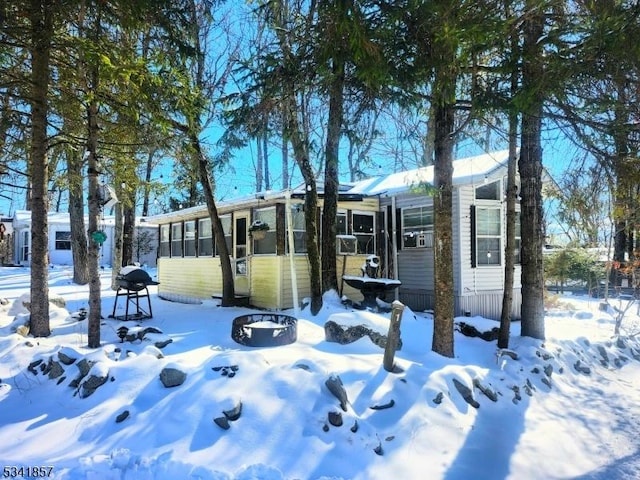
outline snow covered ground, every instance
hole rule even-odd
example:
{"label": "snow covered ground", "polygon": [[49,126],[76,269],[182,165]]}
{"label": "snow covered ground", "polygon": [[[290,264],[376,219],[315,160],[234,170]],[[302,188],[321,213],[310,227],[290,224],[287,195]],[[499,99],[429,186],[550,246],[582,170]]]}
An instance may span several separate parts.
{"label": "snow covered ground", "polygon": [[[325,341],[324,324],[330,317],[342,324],[364,324],[383,331],[390,315],[350,310],[329,294],[322,312],[314,318],[304,309],[299,316],[297,341],[289,345],[259,348],[240,345],[231,338],[232,322],[237,316],[257,312],[244,308],[222,308],[213,300],[197,304],[172,303],[158,298],[152,286],[153,319],[125,322],[109,318],[116,294],[109,288],[110,271],[104,271],[102,348],[87,350],[87,321],[78,319],[77,311],[88,306],[88,288],[72,284],[70,267],[58,266],[50,270],[50,295],[65,298],[65,308],[51,306],[52,336],[37,339],[15,332],[28,315],[21,301],[29,296],[29,270],[20,268],[0,268],[0,428],[0,466],[4,477],[23,478],[29,473],[60,479],[265,479],[535,479],[636,479],[640,477],[640,342],[640,321],[634,306],[623,322],[623,337],[613,338],[614,319],[598,309],[599,302],[585,297],[563,297],[546,318],[546,342],[519,337],[519,324],[513,324],[510,347],[519,357],[497,356],[495,343],[456,334],[454,360],[431,353],[432,321],[430,314],[405,310],[401,325],[402,349],[396,353],[397,374],[382,368],[383,350],[367,338],[345,345]],[[346,413],[324,383],[331,377],[339,377],[348,395]],[[187,373],[183,384],[167,389],[159,378],[167,366]],[[225,430],[213,421],[242,404],[241,416]],[[481,317],[456,319],[485,330],[497,324]],[[92,375],[109,379],[92,393],[83,384]],[[453,380],[469,388],[477,408],[465,401]],[[329,412],[342,414],[343,426],[333,426],[328,422]],[[91,367],[88,375],[78,382],[81,362]],[[122,343],[117,333],[124,325],[130,337]],[[121,300],[116,315],[124,314]]]}

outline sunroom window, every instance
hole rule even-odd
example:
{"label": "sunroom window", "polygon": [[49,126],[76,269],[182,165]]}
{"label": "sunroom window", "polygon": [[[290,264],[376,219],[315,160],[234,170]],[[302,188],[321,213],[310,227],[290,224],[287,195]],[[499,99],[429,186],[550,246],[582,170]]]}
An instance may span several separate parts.
{"label": "sunroom window", "polygon": [[269,230],[260,234],[252,234],[253,244],[253,254],[276,254],[276,242],[277,238],[276,233],[276,210],[274,206],[273,208],[262,209],[254,211],[254,219],[252,223],[261,222],[269,226]]}
{"label": "sunroom window", "polygon": [[198,256],[212,256],[213,252],[213,244],[212,237],[211,222],[210,218],[204,218],[198,220]]}
{"label": "sunroom window", "polygon": [[196,236],[195,221],[186,221],[184,225],[184,257],[192,257],[196,255]]}
{"label": "sunroom window", "polygon": [[182,232],[182,223],[171,224],[171,257],[181,257],[183,253],[183,245],[182,241],[183,237]]}
{"label": "sunroom window", "polygon": [[[305,213],[299,205],[293,205],[291,211],[292,225],[292,229],[294,240],[294,247],[295,253],[307,253],[306,242]],[[288,235],[287,237],[287,246],[288,244]]]}
{"label": "sunroom window", "polygon": [[170,257],[170,225],[160,225],[160,234],[159,255],[161,257]]}
{"label": "sunroom window", "polygon": [[[230,214],[224,216],[220,216],[220,221],[221,221],[225,238],[225,241],[229,255],[233,255],[232,244],[232,239],[231,218]],[[220,254],[218,245],[214,241],[215,245],[215,255],[217,256]]]}

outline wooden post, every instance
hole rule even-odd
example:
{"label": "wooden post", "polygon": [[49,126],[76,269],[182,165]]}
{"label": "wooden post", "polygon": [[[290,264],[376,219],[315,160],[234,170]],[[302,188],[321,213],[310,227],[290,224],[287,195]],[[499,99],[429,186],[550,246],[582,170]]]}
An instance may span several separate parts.
{"label": "wooden post", "polygon": [[386,371],[393,372],[394,370],[394,359],[395,353],[400,337],[400,325],[402,316],[405,306],[404,304],[397,300],[392,303],[392,309],[390,322],[385,349],[383,361],[383,366]]}

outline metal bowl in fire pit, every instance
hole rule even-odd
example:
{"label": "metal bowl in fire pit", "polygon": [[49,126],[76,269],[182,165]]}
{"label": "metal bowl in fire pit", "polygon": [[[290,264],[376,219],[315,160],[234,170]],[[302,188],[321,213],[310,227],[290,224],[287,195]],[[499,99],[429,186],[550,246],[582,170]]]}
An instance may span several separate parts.
{"label": "metal bowl in fire pit", "polygon": [[297,319],[287,315],[272,313],[261,313],[259,314],[249,314],[236,317],[233,322],[231,335],[233,340],[240,344],[248,346],[259,347],[287,345],[295,342],[297,338]]}

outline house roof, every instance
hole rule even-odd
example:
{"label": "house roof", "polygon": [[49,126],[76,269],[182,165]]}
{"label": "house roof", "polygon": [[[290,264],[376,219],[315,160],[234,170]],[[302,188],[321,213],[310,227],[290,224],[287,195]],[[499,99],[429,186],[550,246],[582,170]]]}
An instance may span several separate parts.
{"label": "house roof", "polygon": [[[13,219],[13,226],[16,228],[26,228],[31,226],[31,211],[27,210],[19,210],[15,212]],[[58,212],[49,212],[47,215],[47,221],[49,225],[70,225],[70,217],[68,213]],[[103,216],[98,223],[103,226],[115,226],[115,216]],[[145,226],[145,218],[136,218],[136,226],[140,227]],[[87,221],[87,217],[85,215],[85,222]]]}
{"label": "house roof", "polygon": [[[378,195],[400,193],[405,192],[420,185],[434,185],[434,166],[428,166],[406,171],[376,177],[356,183],[349,193],[358,193],[366,195]],[[453,161],[453,185],[459,185],[479,183],[488,177],[492,177],[498,171],[506,167],[508,160],[508,149]]]}
{"label": "house roof", "polygon": [[[380,176],[353,183],[341,184],[339,190],[339,197],[341,201],[360,201],[366,197],[405,192],[419,185],[434,185],[434,167],[430,166],[407,171]],[[506,169],[508,160],[508,149],[453,161],[453,181],[454,185],[481,183],[487,178],[492,178],[497,172]],[[295,199],[304,198],[306,188],[304,183],[289,190],[268,191],[217,202],[217,207],[220,213],[224,214],[233,209],[263,205],[268,201],[273,202],[285,199],[288,193]],[[148,217],[146,221],[150,223],[163,223],[163,221],[181,219],[193,219],[207,212],[207,205],[197,206]],[[323,184],[319,182],[316,184],[319,196],[323,195]]]}

